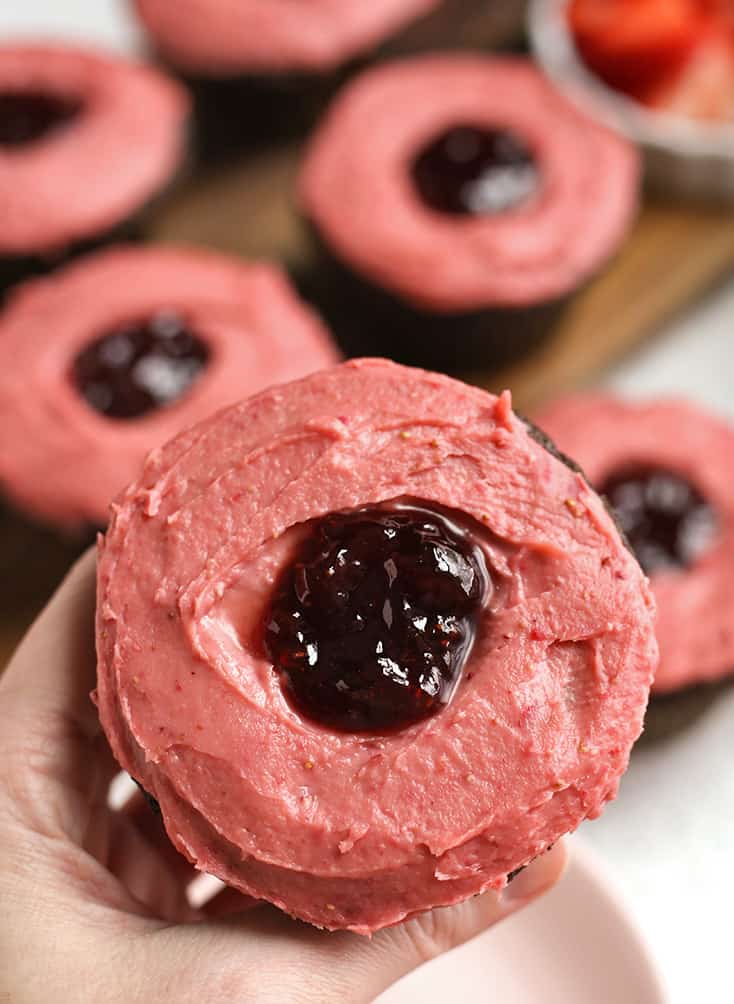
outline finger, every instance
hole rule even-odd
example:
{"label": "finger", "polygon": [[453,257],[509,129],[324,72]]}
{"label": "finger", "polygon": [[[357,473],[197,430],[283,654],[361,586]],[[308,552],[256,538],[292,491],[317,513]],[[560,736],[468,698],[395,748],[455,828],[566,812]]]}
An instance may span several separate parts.
{"label": "finger", "polygon": [[94,549],[90,549],[75,565],[24,638],[10,662],[0,682],[0,696],[5,704],[11,704],[14,711],[29,711],[34,714],[51,712],[66,716],[91,736],[99,731],[96,713],[88,696],[95,685],[95,665],[94,626],[96,557]]}
{"label": "finger", "polygon": [[409,972],[431,959],[468,941],[539,897],[558,881],[565,867],[566,851],[560,842],[545,854],[537,858],[500,893],[488,892],[456,906],[429,911],[366,939],[345,932],[326,935],[304,925],[295,924],[273,910],[257,910],[225,921],[247,931],[260,941],[262,966],[260,980],[272,980],[271,992],[281,991],[283,999],[289,999],[289,988],[293,989],[293,999],[330,1004],[348,1000],[352,1004],[367,1004]]}
{"label": "finger", "polygon": [[109,775],[109,755],[96,755],[94,744],[101,730],[89,694],[95,682],[94,623],[95,555],[90,550],[74,567],[19,646],[0,682],[0,794],[4,789],[14,801],[16,811],[30,829],[64,834],[78,843],[89,824],[96,794]]}
{"label": "finger", "polygon": [[120,768],[111,751],[105,735],[101,733],[92,742],[90,748],[90,756],[94,758],[97,771],[95,783],[91,792],[91,800],[93,805],[107,806],[111,808],[116,808],[110,802],[111,791],[117,778],[121,773]]}
{"label": "finger", "polygon": [[174,847],[167,834],[161,816],[155,812],[141,791],[137,789],[129,798],[121,811],[145,840],[150,847],[154,849],[158,857],[165,865],[169,873],[174,876],[183,888],[195,879],[199,873],[189,861]]}
{"label": "finger", "polygon": [[245,895],[232,888],[226,886],[222,886],[201,905],[200,909],[203,915],[211,919],[221,919],[235,915],[240,915],[262,905],[261,901]]}
{"label": "finger", "polygon": [[109,839],[104,864],[108,869],[137,901],[145,906],[154,916],[172,923],[178,923],[200,919],[198,912],[191,907],[186,896],[186,883],[168,867],[168,862],[123,813],[112,813],[108,810],[110,817]]}

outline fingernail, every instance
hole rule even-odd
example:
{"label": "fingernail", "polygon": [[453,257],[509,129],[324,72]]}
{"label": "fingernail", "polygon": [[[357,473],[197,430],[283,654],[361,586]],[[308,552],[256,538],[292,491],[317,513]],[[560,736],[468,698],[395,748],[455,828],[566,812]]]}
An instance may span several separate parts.
{"label": "fingernail", "polygon": [[503,903],[514,907],[534,899],[552,887],[560,877],[565,866],[566,854],[563,844],[559,842],[551,849],[535,859],[509,883],[501,895]]}

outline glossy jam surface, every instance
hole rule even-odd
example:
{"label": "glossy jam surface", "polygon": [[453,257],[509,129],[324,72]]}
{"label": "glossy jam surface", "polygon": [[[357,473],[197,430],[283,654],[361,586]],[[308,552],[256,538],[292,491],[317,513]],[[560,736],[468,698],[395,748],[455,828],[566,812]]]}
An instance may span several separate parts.
{"label": "glossy jam surface", "polygon": [[207,365],[210,355],[207,345],[189,330],[184,319],[173,311],[161,311],[150,318],[117,327],[107,332],[87,346],[75,359],[72,368],[72,380],[79,392],[91,407],[107,417],[117,419],[136,419],[162,406],[171,404],[185,394]]}
{"label": "glossy jam surface", "polygon": [[0,147],[21,147],[43,139],[51,133],[71,123],[81,111],[83,105],[79,101],[41,92],[0,92]]}
{"label": "glossy jam surface", "polygon": [[600,493],[606,496],[644,571],[648,574],[665,569],[689,567],[710,547],[717,530],[717,518],[715,510],[687,480],[669,470],[646,466],[635,466],[613,473],[600,487]]}
{"label": "glossy jam surface", "polygon": [[479,615],[489,596],[491,585],[483,553],[470,536],[439,513],[421,507],[400,505],[333,514],[309,523],[307,536],[277,585],[264,622],[264,646],[291,704],[304,716],[329,727],[350,732],[384,732],[399,729],[433,715],[450,701],[474,642]]}
{"label": "glossy jam surface", "polygon": [[470,125],[459,125],[448,130],[433,140],[419,153],[412,166],[413,181],[423,201],[433,210],[452,215],[492,215],[507,212],[519,206],[535,194],[540,182],[538,165],[529,146],[518,136],[506,130],[481,128]]}

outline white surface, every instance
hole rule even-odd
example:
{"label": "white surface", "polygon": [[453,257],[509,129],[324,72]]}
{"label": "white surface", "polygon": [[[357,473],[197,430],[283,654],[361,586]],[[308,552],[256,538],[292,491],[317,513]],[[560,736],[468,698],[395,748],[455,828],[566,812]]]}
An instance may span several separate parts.
{"label": "white surface", "polygon": [[0,0],[0,40],[19,37],[61,38],[73,41],[90,42],[121,53],[136,53],[142,48],[142,35],[131,12],[130,5],[123,0]]}
{"label": "white surface", "polygon": [[663,1004],[665,997],[644,946],[604,877],[604,866],[577,841],[573,842],[568,870],[557,888],[542,900],[477,939],[411,974],[379,998],[379,1004],[437,1004],[471,1001],[475,1004],[638,1004]]}
{"label": "white surface", "polygon": [[[636,753],[617,802],[598,821],[584,827],[584,837],[600,854],[652,948],[669,984],[666,1004],[730,1004],[734,999],[732,956],[734,937],[734,690],[690,730],[662,746]],[[734,284],[710,298],[705,305],[610,377],[609,385],[627,394],[686,393],[734,417]],[[553,914],[553,900],[491,935],[491,950],[516,937],[512,924],[533,926],[537,915],[546,920],[536,931],[532,952],[525,947],[511,958],[513,972],[522,966],[538,991],[523,1004],[584,1003],[647,1004],[630,983],[625,997],[604,998],[599,984],[586,998],[549,996],[553,979],[562,978],[556,967],[558,959],[573,959],[574,946],[583,945],[587,963],[604,957],[596,952],[617,938],[596,925],[604,923],[595,897],[571,932]],[[41,30],[43,34],[88,39],[122,51],[134,51],[140,40],[125,3],[113,0],[0,0],[0,38]],[[444,1000],[464,1000],[453,978],[447,978]],[[468,967],[476,981],[470,997],[487,984],[487,974]],[[510,1004],[513,998],[494,995],[492,1004]],[[493,955],[499,974],[505,972],[503,958]],[[587,931],[597,931],[600,941],[588,944]],[[628,974],[622,969],[608,977],[612,981]]]}
{"label": "white surface", "polygon": [[[734,999],[733,941],[734,935],[734,687],[689,729],[661,745],[636,751],[617,800],[599,820],[584,827],[583,835],[610,865],[611,873],[648,940],[669,984],[668,1004],[730,1004]],[[705,303],[613,373],[604,383],[616,391],[630,396],[684,394],[734,419],[734,286],[733,282],[709,297]]]}

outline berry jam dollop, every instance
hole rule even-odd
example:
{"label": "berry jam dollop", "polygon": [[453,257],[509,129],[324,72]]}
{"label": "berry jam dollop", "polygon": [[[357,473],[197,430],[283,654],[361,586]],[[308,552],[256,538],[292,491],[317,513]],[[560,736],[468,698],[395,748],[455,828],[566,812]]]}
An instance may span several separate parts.
{"label": "berry jam dollop", "polygon": [[36,142],[72,122],[82,110],[82,103],[71,98],[39,92],[0,92],[0,147],[20,147]]}
{"label": "berry jam dollop", "polygon": [[173,403],[188,391],[208,363],[210,355],[207,345],[188,329],[185,320],[173,311],[161,311],[148,319],[121,325],[109,331],[88,345],[75,359],[72,368],[72,380],[79,392],[91,407],[105,416],[115,419],[131,419],[138,418],[155,409]]}
{"label": "berry jam dollop", "polygon": [[403,728],[434,714],[450,702],[474,642],[479,616],[492,591],[484,553],[467,533],[441,514],[421,506],[393,504],[334,514],[312,521],[294,559],[278,583],[264,621],[264,645],[290,703],[307,718],[340,731],[382,733]]}
{"label": "berry jam dollop", "polygon": [[506,130],[481,128],[470,125],[458,125],[446,131],[430,142],[415,159],[412,168],[413,181],[423,201],[432,209],[446,214],[479,216],[500,214],[512,210],[532,197],[539,187],[539,169],[531,149],[520,137]]}
{"label": "berry jam dollop", "polygon": [[715,510],[687,480],[672,471],[648,466],[627,467],[611,475],[600,487],[600,493],[606,496],[644,571],[649,575],[659,570],[689,567],[709,548],[717,530],[717,518]]}

